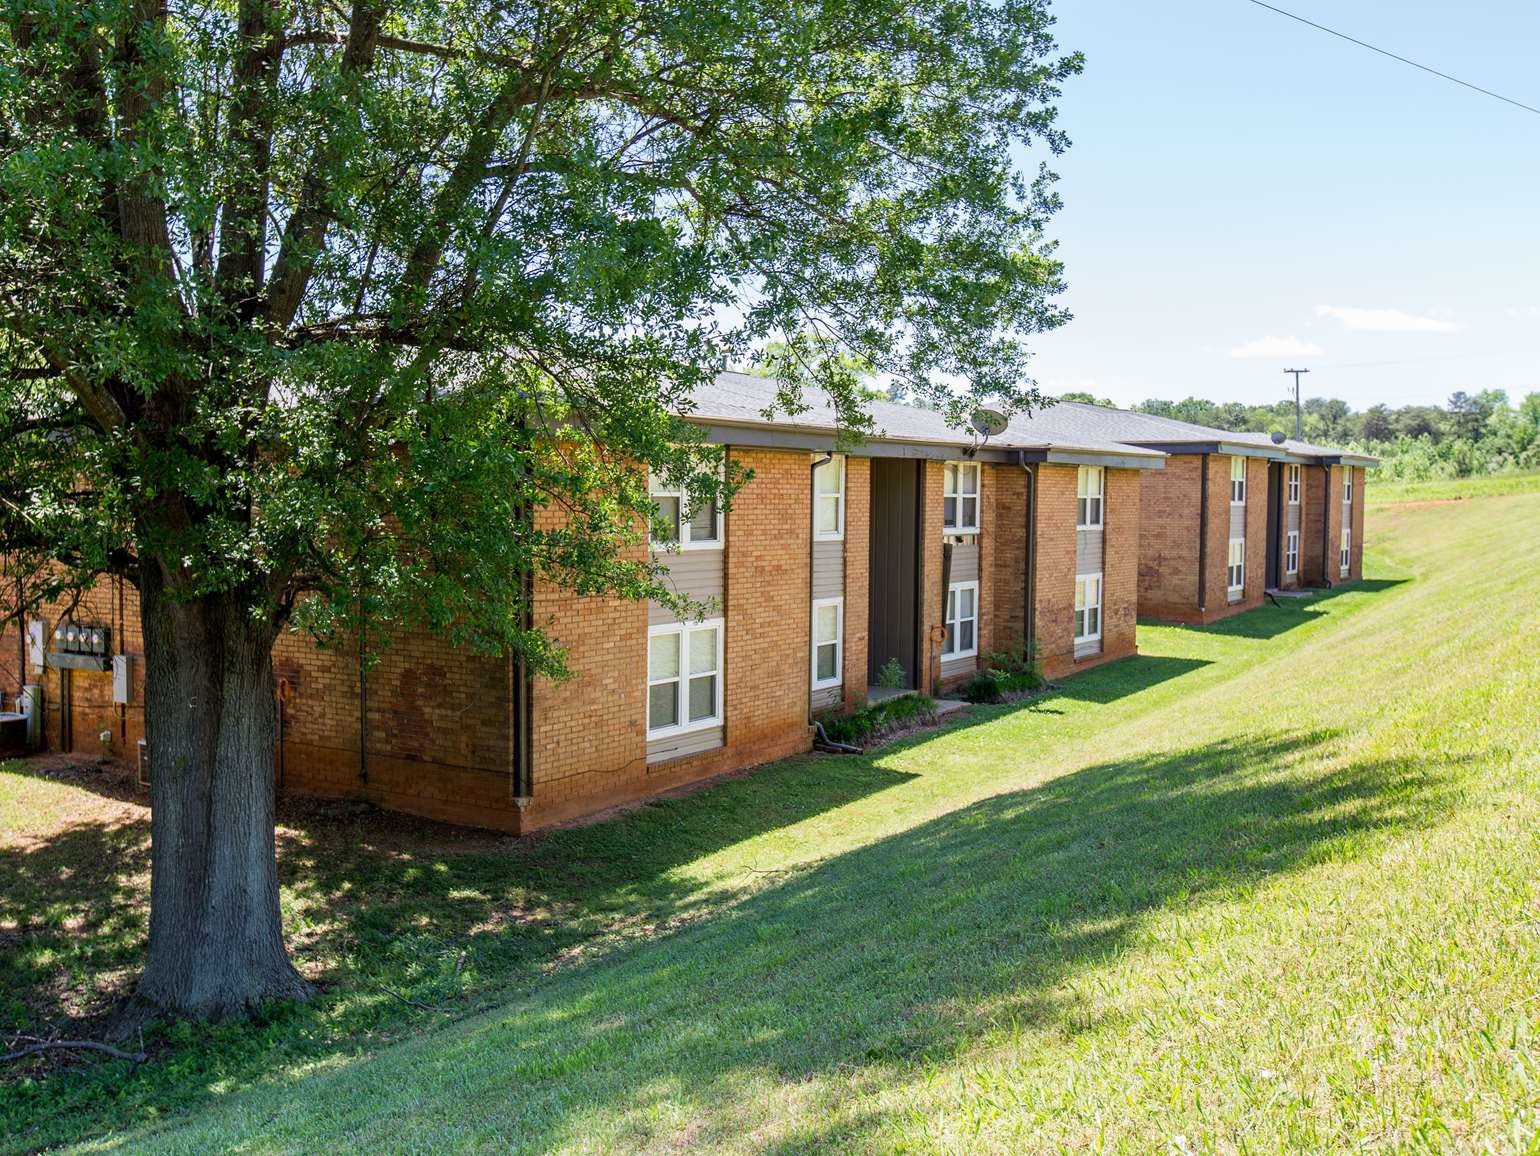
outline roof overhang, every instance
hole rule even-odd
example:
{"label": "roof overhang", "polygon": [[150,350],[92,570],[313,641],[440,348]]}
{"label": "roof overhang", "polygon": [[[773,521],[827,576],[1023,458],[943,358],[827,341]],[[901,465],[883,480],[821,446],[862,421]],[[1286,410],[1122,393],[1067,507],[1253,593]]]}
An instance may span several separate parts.
{"label": "roof overhang", "polygon": [[1264,446],[1218,440],[1206,442],[1186,442],[1142,441],[1129,443],[1171,455],[1186,455],[1219,454],[1276,461],[1288,460],[1291,456],[1280,447]]}
{"label": "roof overhang", "polygon": [[1165,464],[1165,454],[1125,453],[1111,453],[1086,449],[1045,447],[1041,449],[1026,449],[1017,451],[1019,460],[1023,465],[1034,463],[1101,466],[1108,468],[1141,469],[1163,469]]}

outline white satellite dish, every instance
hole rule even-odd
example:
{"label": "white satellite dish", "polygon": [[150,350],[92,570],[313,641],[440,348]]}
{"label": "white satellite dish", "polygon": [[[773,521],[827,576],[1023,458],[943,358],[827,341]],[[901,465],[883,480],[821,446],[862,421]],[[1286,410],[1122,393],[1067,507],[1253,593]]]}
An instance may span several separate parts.
{"label": "white satellite dish", "polygon": [[985,439],[1004,433],[1009,425],[1009,419],[1005,414],[990,408],[981,407],[974,410],[971,419],[972,428]]}

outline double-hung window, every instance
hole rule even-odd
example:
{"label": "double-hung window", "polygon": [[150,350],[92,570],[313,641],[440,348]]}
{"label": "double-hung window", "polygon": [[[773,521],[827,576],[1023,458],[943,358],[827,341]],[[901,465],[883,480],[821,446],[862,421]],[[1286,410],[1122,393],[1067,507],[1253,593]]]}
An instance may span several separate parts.
{"label": "double-hung window", "polygon": [[1299,564],[1299,531],[1288,531],[1286,538],[1285,563],[1285,572],[1290,575],[1298,574]]}
{"label": "double-hung window", "polygon": [[1083,465],[1078,468],[1077,528],[1098,528],[1103,525],[1104,467]]}
{"label": "double-hung window", "polygon": [[1353,497],[1354,471],[1352,467],[1343,467],[1343,499],[1344,504],[1351,504]]}
{"label": "double-hung window", "polygon": [[1286,467],[1287,471],[1287,499],[1289,505],[1299,505],[1301,498],[1301,466],[1297,464],[1291,464]]}
{"label": "double-hung window", "polygon": [[1101,639],[1102,599],[1102,574],[1077,575],[1075,586],[1075,620],[1074,639],[1076,643],[1091,642]]}
{"label": "double-hung window", "polygon": [[655,547],[686,549],[721,549],[723,542],[721,513],[716,503],[708,500],[691,507],[682,489],[665,485],[660,479],[653,478],[650,488],[650,496],[655,508],[650,539]]}
{"label": "double-hung window", "polygon": [[1343,527],[1341,532],[1340,555],[1340,575],[1349,576],[1351,565],[1351,528]]}
{"label": "double-hung window", "polygon": [[649,633],[648,670],[648,736],[654,737],[718,725],[722,719],[722,694],[723,620],[713,619],[698,623],[672,623],[652,627]]}
{"label": "double-hung window", "polygon": [[946,606],[946,636],[940,653],[944,659],[968,657],[977,654],[978,582],[952,584],[949,588]]}
{"label": "double-hung window", "polygon": [[1230,500],[1232,505],[1244,504],[1246,497],[1246,459],[1238,456],[1232,456],[1231,463]]}
{"label": "double-hung window", "polygon": [[1229,539],[1227,582],[1228,592],[1232,594],[1241,592],[1244,587],[1245,565],[1245,541],[1242,537]]}
{"label": "double-hung window", "polygon": [[979,503],[981,468],[978,462],[947,462],[944,467],[943,504],[943,529],[946,534],[966,534],[977,533],[979,529]]}
{"label": "double-hung window", "polygon": [[813,533],[817,540],[842,540],[844,533],[845,470],[846,458],[842,455],[835,455],[828,461],[817,466],[814,472],[814,488]]}
{"label": "double-hung window", "polygon": [[812,686],[817,689],[837,685],[842,681],[843,598],[814,601],[812,608]]}

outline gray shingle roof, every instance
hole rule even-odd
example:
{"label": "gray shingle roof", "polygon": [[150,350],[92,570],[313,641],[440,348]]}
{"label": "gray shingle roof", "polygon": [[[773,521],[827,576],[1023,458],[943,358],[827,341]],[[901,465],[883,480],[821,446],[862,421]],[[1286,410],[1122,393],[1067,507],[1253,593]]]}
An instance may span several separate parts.
{"label": "gray shingle roof", "polygon": [[[1162,455],[1152,448],[1222,444],[1255,448],[1259,456],[1344,459],[1356,464],[1373,464],[1376,459],[1349,451],[1290,440],[1278,445],[1265,433],[1227,431],[1164,417],[1062,400],[1031,415],[1014,417],[1005,432],[988,440],[991,449],[1049,451],[1157,459]],[[816,390],[803,398],[811,408],[792,417],[782,412],[767,420],[763,413],[775,403],[776,383],[766,378],[728,371],[695,393],[690,419],[706,424],[762,427],[807,433],[830,434],[837,428],[833,409]],[[947,425],[941,413],[882,400],[869,403],[874,425],[874,440],[966,448],[973,442],[969,433]]]}

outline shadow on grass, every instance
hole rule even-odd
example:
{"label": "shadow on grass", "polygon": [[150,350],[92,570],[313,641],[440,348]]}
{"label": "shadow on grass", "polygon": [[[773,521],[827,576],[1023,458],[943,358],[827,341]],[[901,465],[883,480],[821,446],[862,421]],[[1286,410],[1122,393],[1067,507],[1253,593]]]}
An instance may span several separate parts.
{"label": "shadow on grass", "polygon": [[[913,1062],[945,1060],[992,1032],[1053,1024],[1070,1033],[1092,1027],[1074,991],[1076,976],[1114,961],[1152,914],[1176,908],[1189,912],[1309,865],[1370,854],[1380,841],[1431,822],[1445,804],[1457,760],[1331,762],[1335,732],[1311,731],[1259,736],[1090,766],[1033,789],[990,798],[840,857],[745,900],[728,913],[560,976],[529,1003],[359,1066],[311,1080],[297,1102],[293,1090],[263,1094],[233,1131],[277,1129],[272,1139],[327,1139],[287,1130],[290,1120],[326,1103],[326,1128],[359,1141],[372,1129],[406,1147],[430,1147],[452,1133],[468,1144],[512,1136],[537,1150],[577,1141],[635,1148],[668,1146],[667,1121],[687,1121],[697,1143],[736,1134],[735,1105],[749,1088],[797,1084],[809,1119],[826,1119],[853,1071],[889,1069],[898,1080]],[[798,1133],[790,1148],[861,1146],[852,1135]],[[410,1081],[415,1091],[378,1122],[381,1099],[370,1090]],[[615,1140],[596,1130],[601,1120],[625,1116]],[[844,1074],[825,1090],[804,1083],[835,1071]],[[274,1114],[272,1095],[289,1106]]]}
{"label": "shadow on grass", "polygon": [[1056,698],[1103,704],[1114,702],[1127,696],[1145,691],[1168,680],[1180,677],[1212,664],[1209,660],[1138,654],[1117,660],[1065,680],[1046,701],[1049,705]]}

